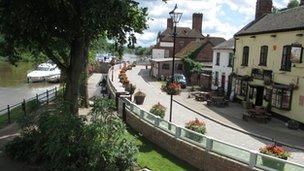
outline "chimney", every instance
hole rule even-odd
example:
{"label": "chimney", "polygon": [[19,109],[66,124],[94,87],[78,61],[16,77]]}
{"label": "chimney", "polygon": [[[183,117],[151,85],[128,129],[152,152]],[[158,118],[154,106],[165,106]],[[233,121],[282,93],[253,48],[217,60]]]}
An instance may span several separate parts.
{"label": "chimney", "polygon": [[304,6],[304,0],[301,0],[300,2],[300,6]]}
{"label": "chimney", "polygon": [[201,34],[202,32],[202,24],[203,14],[201,13],[193,13],[192,20],[192,29],[199,31]]}
{"label": "chimney", "polygon": [[171,18],[167,18],[167,28],[173,29],[173,22]]}
{"label": "chimney", "polygon": [[272,11],[272,9],[273,5],[272,0],[257,0],[256,5],[256,10],[255,19],[258,19],[268,13],[271,13]]}

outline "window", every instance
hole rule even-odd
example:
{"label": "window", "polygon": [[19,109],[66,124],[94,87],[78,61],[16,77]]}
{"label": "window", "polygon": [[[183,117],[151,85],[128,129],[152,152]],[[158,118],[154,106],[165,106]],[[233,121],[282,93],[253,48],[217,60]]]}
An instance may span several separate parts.
{"label": "window", "polygon": [[278,109],[285,110],[290,110],[291,108],[291,102],[292,90],[290,89],[277,88],[273,88],[272,93],[272,106]]}
{"label": "window", "polygon": [[249,47],[247,46],[246,45],[243,49],[243,53],[242,64],[240,65],[244,66],[248,66],[249,54]]}
{"label": "window", "polygon": [[217,70],[215,73],[215,81],[214,85],[217,86],[218,86],[219,76],[219,72]]}
{"label": "window", "polygon": [[163,70],[169,70],[170,66],[169,64],[163,64],[162,67]]}
{"label": "window", "polygon": [[229,53],[229,56],[228,67],[232,67],[233,65],[233,53]]}
{"label": "window", "polygon": [[262,46],[260,52],[260,61],[259,65],[262,66],[267,66],[267,60],[268,50],[268,46]]}
{"label": "window", "polygon": [[290,59],[291,51],[291,46],[287,45],[288,46],[284,46],[283,48],[282,61],[281,66],[281,70],[286,71],[291,71],[291,63]]}
{"label": "window", "polygon": [[177,66],[177,70],[178,70],[182,71],[183,69],[183,64],[178,64]]}
{"label": "window", "polygon": [[248,86],[248,82],[240,79],[236,79],[235,86],[235,91],[236,95],[245,96],[247,95]]}
{"label": "window", "polygon": [[220,53],[217,53],[216,58],[216,65],[219,65],[220,63]]}

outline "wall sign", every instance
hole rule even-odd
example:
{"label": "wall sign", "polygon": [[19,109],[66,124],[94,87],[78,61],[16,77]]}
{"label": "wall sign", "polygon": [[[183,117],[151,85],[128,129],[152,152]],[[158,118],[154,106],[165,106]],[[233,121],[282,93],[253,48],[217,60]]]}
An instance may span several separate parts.
{"label": "wall sign", "polygon": [[297,43],[293,44],[291,46],[291,56],[290,58],[291,62],[295,63],[299,63],[301,62],[302,52],[302,45]]}

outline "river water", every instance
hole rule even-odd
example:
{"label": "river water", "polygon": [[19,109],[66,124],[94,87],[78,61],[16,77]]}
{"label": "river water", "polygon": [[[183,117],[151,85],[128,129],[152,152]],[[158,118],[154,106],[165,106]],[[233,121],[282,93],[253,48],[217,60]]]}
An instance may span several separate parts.
{"label": "river water", "polygon": [[0,61],[0,110],[8,105],[13,105],[20,102],[24,99],[30,98],[36,96],[34,95],[39,94],[46,91],[47,89],[51,89],[57,86],[59,85],[57,84],[43,83],[30,83],[30,84],[26,82],[26,76],[29,71],[34,69],[37,65],[38,64],[27,62],[22,62],[18,63],[18,66],[16,67],[6,62]]}

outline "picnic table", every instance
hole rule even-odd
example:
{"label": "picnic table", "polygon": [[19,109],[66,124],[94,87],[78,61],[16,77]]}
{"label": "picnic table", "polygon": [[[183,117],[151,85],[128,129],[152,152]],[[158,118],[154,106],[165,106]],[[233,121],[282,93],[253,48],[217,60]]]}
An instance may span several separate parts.
{"label": "picnic table", "polygon": [[259,122],[266,123],[270,121],[271,119],[271,114],[270,114],[266,112],[266,108],[262,106],[254,106],[256,107],[247,110],[247,112],[244,112],[243,115],[243,120],[248,121],[248,118],[252,118],[257,121]]}
{"label": "picnic table", "polygon": [[212,97],[208,100],[207,101],[207,105],[211,106],[212,105],[219,107],[222,107],[227,106],[229,101],[224,97],[226,96],[210,96]]}
{"label": "picnic table", "polygon": [[199,91],[201,92],[197,92],[194,96],[195,96],[195,100],[200,101],[205,101],[209,100],[211,96],[211,92]]}

